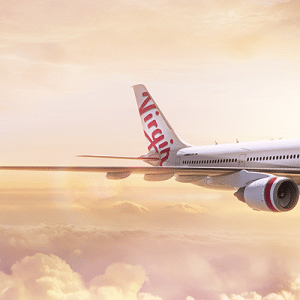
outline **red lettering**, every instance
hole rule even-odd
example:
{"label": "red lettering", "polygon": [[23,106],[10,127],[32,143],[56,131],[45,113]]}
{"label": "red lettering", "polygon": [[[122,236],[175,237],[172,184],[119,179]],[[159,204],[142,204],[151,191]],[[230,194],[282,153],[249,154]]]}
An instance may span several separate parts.
{"label": "red lettering", "polygon": [[157,128],[158,126],[156,121],[154,120],[152,121],[147,125],[149,129],[154,126],[155,127]]}
{"label": "red lettering", "polygon": [[[153,148],[161,157],[160,162],[160,166],[162,166],[164,162],[168,160],[170,153],[170,147],[168,147],[168,141],[165,140],[165,137],[161,129],[158,128],[157,120],[150,120],[154,117],[152,113],[148,113],[143,119],[147,126],[150,131],[148,135],[146,131],[143,131],[149,143],[148,149],[149,151]],[[142,96],[147,98],[143,102],[139,108],[139,112],[141,116],[150,110],[157,109],[156,105],[153,102],[149,104],[149,101],[153,101],[151,97],[148,92],[142,92]],[[155,111],[156,116],[160,115],[159,111]],[[173,144],[173,140],[171,138],[170,143]]]}
{"label": "red lettering", "polygon": [[142,115],[146,112],[152,109],[156,109],[156,106],[153,104],[146,106],[150,100],[152,100],[150,96],[147,92],[144,92],[142,95],[147,97],[140,107],[139,110],[140,115]]}
{"label": "red lettering", "polygon": [[153,116],[151,113],[149,114],[144,118],[144,122],[146,122],[152,118]]}
{"label": "red lettering", "polygon": [[[164,135],[163,135],[161,130],[159,129],[157,129],[152,132],[152,140],[151,138],[144,130],[144,133],[150,144],[149,144],[148,148],[149,152],[153,147],[155,149],[158,154],[158,149],[156,145],[162,140],[164,139]],[[157,137],[155,136],[160,135]]]}
{"label": "red lettering", "polygon": [[[155,145],[164,139],[164,135],[163,135],[161,130],[159,129],[157,129],[153,131],[152,134],[152,141],[154,144]],[[157,137],[155,136],[160,135]]]}
{"label": "red lettering", "polygon": [[161,157],[160,164],[161,167],[165,161],[169,158],[170,148],[169,146],[168,148],[166,148],[161,151],[160,150],[160,154],[164,154],[165,152],[165,156]]}
{"label": "red lettering", "polygon": [[168,144],[168,142],[164,141],[166,142],[161,143],[159,146],[159,148],[163,148],[167,146]]}
{"label": "red lettering", "polygon": [[144,132],[145,136],[149,142],[148,150],[150,151],[150,150],[153,146],[155,150],[158,154],[158,150],[156,146],[153,142],[150,137],[146,132],[145,130]]}

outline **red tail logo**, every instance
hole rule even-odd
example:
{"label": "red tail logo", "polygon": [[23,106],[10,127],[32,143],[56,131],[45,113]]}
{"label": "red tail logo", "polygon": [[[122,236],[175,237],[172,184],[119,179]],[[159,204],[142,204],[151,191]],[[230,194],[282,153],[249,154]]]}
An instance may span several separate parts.
{"label": "red tail logo", "polygon": [[[139,108],[139,112],[141,117],[147,112],[146,116],[142,118],[150,131],[151,131],[149,136],[144,129],[144,133],[150,144],[149,144],[148,148],[149,152],[153,147],[157,153],[160,154],[161,159],[160,160],[160,166],[169,158],[170,149],[168,141],[165,140],[165,137],[162,131],[158,126],[157,121],[153,118],[153,114],[148,111],[155,109],[155,115],[159,116],[159,111],[154,103],[149,105],[149,101],[152,100],[148,92],[142,92],[142,96],[146,98],[142,104]],[[173,140],[171,139],[169,144],[173,144]]]}

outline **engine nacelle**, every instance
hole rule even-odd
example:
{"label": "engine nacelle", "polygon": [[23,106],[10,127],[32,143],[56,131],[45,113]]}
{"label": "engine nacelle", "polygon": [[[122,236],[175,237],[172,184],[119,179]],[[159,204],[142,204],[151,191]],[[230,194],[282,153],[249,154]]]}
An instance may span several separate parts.
{"label": "engine nacelle", "polygon": [[288,178],[280,177],[267,177],[262,179],[257,180],[250,183],[246,186],[238,190],[234,195],[240,200],[246,203],[247,205],[256,210],[266,211],[281,212],[289,211],[295,207],[298,202],[299,196],[299,190],[297,184],[292,180]]}

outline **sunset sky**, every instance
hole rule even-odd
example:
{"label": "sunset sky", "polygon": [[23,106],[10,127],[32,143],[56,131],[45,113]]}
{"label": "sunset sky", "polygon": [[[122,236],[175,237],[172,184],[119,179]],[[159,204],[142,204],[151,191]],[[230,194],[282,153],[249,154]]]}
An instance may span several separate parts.
{"label": "sunset sky", "polygon": [[[74,157],[79,154],[139,156],[147,151],[132,86],[144,83],[174,129],[183,140],[194,145],[202,145],[240,141],[300,137],[300,2],[296,0],[72,0],[0,0],[0,91],[1,165],[143,165],[142,163],[80,158]],[[0,300],[300,300],[300,208],[281,214],[257,212],[237,200],[231,192],[215,191],[176,182],[172,179],[164,182],[144,182],[142,176],[134,175],[122,181],[107,181],[105,174],[63,173],[2,171],[0,182]]]}

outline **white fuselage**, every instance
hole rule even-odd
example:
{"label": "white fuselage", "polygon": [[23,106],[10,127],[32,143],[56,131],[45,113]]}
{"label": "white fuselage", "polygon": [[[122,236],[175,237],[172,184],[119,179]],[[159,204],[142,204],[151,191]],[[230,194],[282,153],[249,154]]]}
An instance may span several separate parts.
{"label": "white fuselage", "polygon": [[194,146],[181,149],[177,152],[175,164],[178,166],[191,167],[234,167],[257,168],[300,168],[300,139],[282,139],[278,140],[251,142],[205,146]]}

